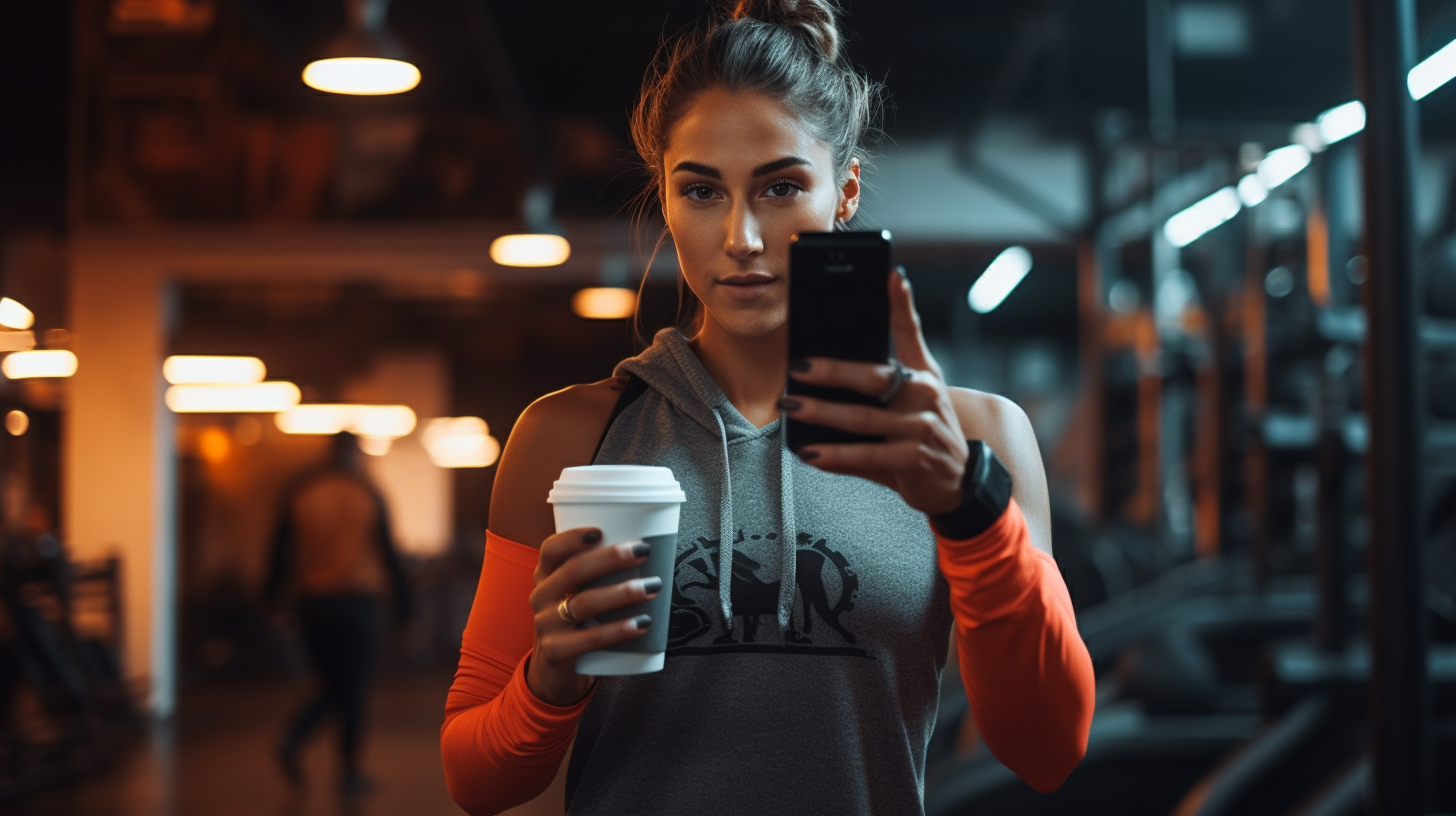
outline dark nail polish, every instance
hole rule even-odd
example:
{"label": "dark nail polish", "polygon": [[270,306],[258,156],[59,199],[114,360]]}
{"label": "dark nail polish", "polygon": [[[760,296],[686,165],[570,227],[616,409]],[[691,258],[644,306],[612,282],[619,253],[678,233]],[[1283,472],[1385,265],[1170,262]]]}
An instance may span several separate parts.
{"label": "dark nail polish", "polygon": [[809,361],[801,359],[796,359],[789,362],[789,370],[794,372],[801,373],[806,372],[811,369],[811,364]]}
{"label": "dark nail polish", "polygon": [[799,457],[804,461],[811,461],[820,457],[820,452],[813,450],[806,450],[798,453]]}
{"label": "dark nail polish", "polygon": [[602,535],[599,530],[593,530],[585,533],[582,539],[585,544],[595,544],[601,541]]}
{"label": "dark nail polish", "polygon": [[791,411],[798,410],[802,407],[802,403],[794,398],[784,397],[779,400],[777,404],[780,408]]}
{"label": "dark nail polish", "polygon": [[652,624],[652,619],[650,615],[643,614],[632,618],[630,622],[632,628],[639,630],[645,630]]}
{"label": "dark nail polish", "polygon": [[649,594],[655,594],[662,588],[663,584],[662,578],[656,576],[652,576],[643,579],[643,590]]}
{"label": "dark nail polish", "polygon": [[648,556],[651,551],[651,545],[645,542],[638,542],[631,547],[631,552],[634,557],[641,558]]}

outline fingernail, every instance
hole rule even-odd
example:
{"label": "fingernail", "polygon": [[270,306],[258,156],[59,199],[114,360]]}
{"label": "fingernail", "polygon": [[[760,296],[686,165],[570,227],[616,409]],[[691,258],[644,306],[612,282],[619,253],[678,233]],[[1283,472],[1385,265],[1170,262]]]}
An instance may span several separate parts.
{"label": "fingernail", "polygon": [[650,615],[644,614],[632,618],[629,622],[630,627],[637,630],[645,630],[652,624],[652,619]]}
{"label": "fingernail", "polygon": [[801,359],[797,359],[789,361],[789,370],[794,372],[801,373],[809,371],[812,366],[809,361]]}
{"label": "fingernail", "polygon": [[896,265],[894,268],[897,273],[899,274],[902,279],[908,279],[906,268],[902,265]]}
{"label": "fingernail", "polygon": [[800,451],[798,455],[804,461],[811,461],[820,457],[820,452],[813,450]]}
{"label": "fingernail", "polygon": [[582,539],[585,544],[596,544],[601,540],[602,536],[601,532],[598,530],[587,531],[583,536]]}
{"label": "fingernail", "polygon": [[784,397],[779,399],[777,404],[780,408],[791,411],[798,410],[803,406],[800,401],[788,397]]}
{"label": "fingernail", "polygon": [[662,588],[663,584],[662,578],[655,576],[651,576],[641,580],[641,586],[643,591],[649,594],[655,594]]}
{"label": "fingernail", "polygon": [[651,553],[651,545],[645,542],[637,542],[631,546],[631,553],[634,557],[641,558],[645,557]]}

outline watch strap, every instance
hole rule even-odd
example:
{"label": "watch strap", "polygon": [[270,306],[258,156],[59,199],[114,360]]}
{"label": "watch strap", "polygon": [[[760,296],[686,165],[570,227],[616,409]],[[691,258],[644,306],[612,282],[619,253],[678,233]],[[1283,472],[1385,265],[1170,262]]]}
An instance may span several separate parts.
{"label": "watch strap", "polygon": [[929,517],[932,527],[939,536],[952,540],[967,540],[983,534],[1003,515],[1009,505],[1012,492],[1012,476],[990,446],[984,440],[968,440],[969,455],[962,481],[962,500],[954,510]]}

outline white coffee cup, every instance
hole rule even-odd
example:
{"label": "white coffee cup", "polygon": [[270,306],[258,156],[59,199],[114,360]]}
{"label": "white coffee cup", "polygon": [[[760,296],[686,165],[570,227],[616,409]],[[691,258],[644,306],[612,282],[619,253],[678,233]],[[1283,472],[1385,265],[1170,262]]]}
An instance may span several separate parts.
{"label": "white coffee cup", "polygon": [[599,546],[644,542],[652,547],[645,564],[620,570],[584,584],[583,589],[609,585],[636,578],[659,577],[663,587],[653,599],[594,617],[588,624],[631,618],[646,613],[652,618],[647,633],[625,643],[579,656],[575,669],[582,675],[624,675],[654,672],[663,668],[669,623],[680,506],[686,497],[669,468],[631,465],[596,465],[565,468],[548,495],[554,514],[557,532],[580,527],[597,527],[603,535]]}

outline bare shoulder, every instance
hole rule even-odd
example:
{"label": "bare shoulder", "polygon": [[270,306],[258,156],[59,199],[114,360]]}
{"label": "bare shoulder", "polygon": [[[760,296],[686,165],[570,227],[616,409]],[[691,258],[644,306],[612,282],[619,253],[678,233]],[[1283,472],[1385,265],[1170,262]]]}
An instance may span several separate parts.
{"label": "bare shoulder", "polygon": [[966,439],[979,439],[987,442],[1010,471],[1013,481],[1013,496],[1025,515],[1034,545],[1048,553],[1052,552],[1050,506],[1044,466],[1033,428],[1023,409],[1013,401],[1001,396],[970,389],[951,387],[949,391]]}
{"label": "bare shoulder", "polygon": [[539,398],[524,410],[511,432],[500,459],[491,496],[489,526],[494,533],[516,542],[536,547],[555,530],[550,504],[546,501],[549,490],[564,467],[588,465],[624,383],[614,378],[589,384],[575,385]]}

